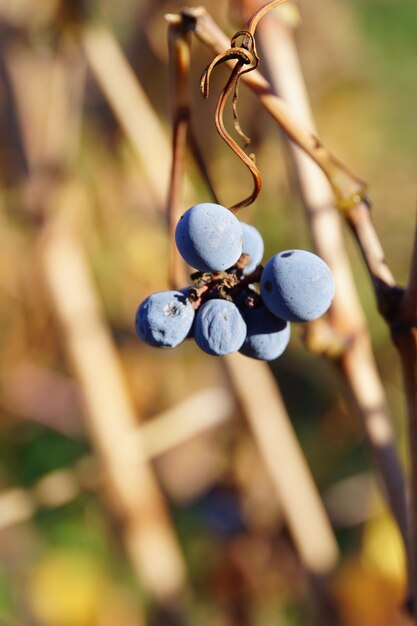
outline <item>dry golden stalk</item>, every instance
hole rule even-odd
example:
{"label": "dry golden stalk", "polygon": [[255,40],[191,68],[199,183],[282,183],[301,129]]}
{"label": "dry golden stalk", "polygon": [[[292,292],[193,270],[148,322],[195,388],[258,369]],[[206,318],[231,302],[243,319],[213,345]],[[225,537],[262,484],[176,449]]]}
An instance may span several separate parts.
{"label": "dry golden stalk", "polygon": [[357,241],[370,276],[373,281],[378,300],[386,297],[386,291],[379,293],[380,288],[384,286],[395,287],[395,280],[386,262],[385,257],[381,243],[373,225],[370,214],[370,207],[368,203],[363,201],[354,201],[341,207],[342,211]]}
{"label": "dry golden stalk", "polygon": [[[171,147],[143,90],[113,33],[103,25],[91,26],[85,25],[80,31],[80,41],[89,67],[120,124],[133,147],[150,185],[150,192],[154,195],[157,206],[161,210],[165,207],[169,176]],[[185,193],[189,194],[190,186],[185,178]]]}
{"label": "dry golden stalk", "polygon": [[[149,466],[143,461],[142,442],[138,440],[136,426],[137,420],[126,388],[116,350],[105,322],[85,255],[79,242],[67,225],[52,224],[41,241],[40,256],[41,267],[53,308],[62,329],[65,348],[74,368],[84,398],[86,423],[93,444],[98,453],[106,480],[105,486],[111,507],[121,521],[123,538],[138,578],[150,594],[162,602],[178,597],[184,587],[186,575],[183,559],[167,513],[162,495]],[[137,446],[121,445],[134,435]],[[62,202],[72,202],[70,190]]]}
{"label": "dry golden stalk", "polygon": [[[38,197],[38,209],[43,220],[34,222],[36,226],[42,225],[38,239],[40,265],[53,310],[61,325],[64,346],[75,370],[84,399],[86,424],[107,480],[105,486],[111,508],[122,523],[122,536],[136,573],[151,597],[165,604],[181,595],[185,585],[186,571],[181,552],[168,515],[163,497],[150,467],[145,463],[140,443],[126,451],[117,442],[125,441],[136,432],[136,417],[126,388],[117,353],[108,327],[104,319],[97,293],[82,246],[62,216],[72,215],[79,202],[78,184],[66,184],[58,174],[70,165],[73,154],[73,138],[66,135],[75,127],[62,104],[74,96],[71,87],[74,68],[66,56],[66,41],[57,51],[56,65],[62,62],[66,69],[63,81],[61,73],[51,72],[49,89],[45,93],[44,109],[55,121],[55,133],[48,132],[42,125],[32,124],[32,131],[36,136],[33,145],[42,145],[42,150],[31,152],[31,144],[24,145],[32,168],[30,174],[33,182],[46,170],[47,174]],[[15,88],[16,102],[30,99],[26,89]],[[30,121],[23,117],[24,113],[30,115],[31,107],[19,106],[23,127],[30,126]],[[78,117],[82,102],[80,97],[69,111]],[[61,215],[60,220],[50,219],[53,214]],[[22,86],[23,82],[15,79],[14,84]]]}
{"label": "dry golden stalk", "polygon": [[241,404],[251,430],[274,485],[293,540],[303,563],[311,573],[320,576],[331,573],[335,567],[339,556],[338,548],[323,505],[300,446],[295,435],[278,387],[266,364],[253,361],[239,354],[233,354],[225,357],[228,372],[236,394]]}
{"label": "dry golden stalk", "polygon": [[[33,170],[38,166],[40,161],[49,168],[65,165],[73,158],[78,147],[82,108],[77,106],[84,88],[86,68],[73,41],[69,40],[65,42],[66,56],[58,55],[52,59],[46,55],[42,58],[33,54],[31,50],[21,43],[12,43],[5,51],[5,61],[12,87],[16,95],[16,106],[25,156],[30,169]],[[60,128],[63,118],[67,129],[66,143]],[[50,93],[54,103],[53,107],[50,99],[45,102],[45,95]],[[31,85],[30,98],[27,94],[29,80]],[[64,151],[66,156],[64,165],[61,158]]]}

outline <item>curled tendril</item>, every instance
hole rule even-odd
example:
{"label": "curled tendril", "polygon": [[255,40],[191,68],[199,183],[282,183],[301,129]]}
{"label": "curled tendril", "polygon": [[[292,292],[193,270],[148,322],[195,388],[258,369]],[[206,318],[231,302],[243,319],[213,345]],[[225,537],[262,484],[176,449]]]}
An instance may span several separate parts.
{"label": "curled tendril", "polygon": [[[240,77],[245,73],[258,67],[259,61],[253,36],[249,31],[240,31],[231,39],[231,48],[218,55],[209,65],[204,72],[201,79],[201,90],[204,97],[208,98],[211,74],[214,68],[220,64],[235,59],[237,61],[227,82],[220,94],[215,111],[215,123],[218,132],[223,139],[248,168],[253,176],[254,188],[250,196],[230,208],[234,212],[254,202],[261,190],[262,179],[252,157],[247,155],[226,130],[223,119],[225,106],[229,96],[233,91],[233,99],[232,104],[235,130],[244,138],[246,146],[251,140],[244,134],[240,126],[237,111],[238,89]],[[236,46],[236,42],[239,37],[244,37],[241,46]]]}
{"label": "curled tendril", "polygon": [[[221,92],[216,106],[215,117],[216,129],[222,138],[247,167],[252,174],[254,185],[252,194],[229,209],[235,213],[239,209],[252,204],[258,196],[262,187],[262,179],[259,171],[255,164],[254,155],[248,155],[237,143],[226,130],[223,119],[225,106],[229,96],[233,91],[232,103],[233,117],[235,130],[245,140],[245,148],[251,141],[242,130],[239,121],[237,109],[239,81],[242,75],[257,68],[259,64],[259,59],[254,38],[254,32],[259,21],[268,11],[287,1],[285,0],[272,0],[261,7],[252,17],[249,21],[247,30],[238,31],[231,39],[231,47],[215,57],[205,70],[201,78],[200,85],[203,96],[208,98],[211,75],[214,68],[223,63],[232,60],[237,61],[225,86]],[[242,38],[241,44],[237,45],[240,38]]]}

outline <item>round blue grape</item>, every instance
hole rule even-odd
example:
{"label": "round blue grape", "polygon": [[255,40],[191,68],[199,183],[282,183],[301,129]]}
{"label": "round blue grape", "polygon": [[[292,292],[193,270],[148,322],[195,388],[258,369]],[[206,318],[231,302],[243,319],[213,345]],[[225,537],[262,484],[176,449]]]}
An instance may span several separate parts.
{"label": "round blue grape", "polygon": [[175,235],[176,245],[181,255],[188,264],[198,270],[206,272],[213,272],[224,271],[236,263],[242,252],[242,230],[238,219],[227,209],[221,205],[210,203],[202,203],[194,206],[184,213],[177,225]]}
{"label": "round blue grape", "polygon": [[329,268],[321,258],[314,254],[304,250],[287,250],[273,256],[267,263],[262,273],[260,284],[262,299],[271,312],[284,320],[296,322],[307,322],[318,318],[330,307],[334,294],[335,289],[333,276]]}
{"label": "round blue grape", "polygon": [[220,299],[214,299],[206,302],[197,311],[194,328],[194,338],[197,344],[201,349],[209,354],[216,356],[222,356],[239,350],[246,336],[246,325],[237,307],[231,301]]}
{"label": "round blue grape", "polygon": [[243,236],[242,253],[249,255],[249,264],[243,269],[243,274],[246,275],[255,270],[258,265],[262,262],[264,251],[264,244],[262,236],[256,228],[251,225],[241,222],[240,223],[242,230]]}
{"label": "round blue grape", "polygon": [[261,360],[270,361],[279,357],[284,351],[289,343],[290,335],[290,324],[274,315],[264,306],[248,308],[243,311],[242,315],[247,326],[247,336],[239,351],[246,356]]}
{"label": "round blue grape", "polygon": [[189,335],[193,322],[195,314],[193,306],[183,293],[179,291],[162,291],[151,294],[143,301],[138,308],[136,315],[136,333],[143,341],[152,346],[157,347],[174,347],[180,344]]}

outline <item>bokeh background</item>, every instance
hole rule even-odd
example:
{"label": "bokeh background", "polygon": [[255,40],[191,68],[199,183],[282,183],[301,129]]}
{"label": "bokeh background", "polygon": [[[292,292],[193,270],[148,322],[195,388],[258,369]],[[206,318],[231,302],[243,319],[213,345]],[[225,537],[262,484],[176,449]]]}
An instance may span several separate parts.
{"label": "bokeh background", "polygon": [[[306,352],[301,329],[295,328],[288,351],[270,366],[331,521],[342,556],[325,589],[318,590],[308,577],[291,540],[271,478],[222,366],[189,341],[171,352],[141,345],[133,333],[136,305],[151,292],[167,288],[169,249],[164,208],[170,159],[169,78],[165,14],[178,12],[183,3],[140,0],[92,0],[79,3],[54,0],[0,0],[0,622],[3,626],[95,626],[169,624],[288,626],[343,623],[349,626],[380,626],[406,623],[398,608],[404,596],[404,557],[396,528],[382,501],[371,458],[346,397],[344,381],[330,362]],[[401,285],[407,280],[416,209],[417,95],[415,76],[417,5],[411,0],[298,1],[301,22],[296,34],[303,70],[321,138],[331,151],[369,184],[374,218],[389,264]],[[242,126],[251,139],[265,186],[256,206],[243,210],[242,219],[257,226],[265,238],[266,258],[283,248],[312,248],[282,135],[251,94],[242,87],[239,106]],[[198,92],[198,80],[212,53],[193,40],[191,92],[194,130],[221,199],[227,205],[251,189],[248,174],[216,135],[213,119],[215,97],[205,103]],[[375,307],[372,290],[358,251],[346,231],[346,243],[392,414],[401,456],[407,468],[404,400],[397,356]],[[152,560],[164,562],[175,580],[177,552],[187,581],[184,592],[171,601],[153,578]],[[202,4],[230,36],[244,24],[227,2],[204,0]],[[137,111],[112,47],[117,41],[147,102]],[[187,158],[187,203],[211,199],[192,160]],[[144,543],[133,538],[133,522],[126,525],[126,509],[147,519]],[[145,583],[131,559],[133,543],[150,563],[149,583]],[[105,28],[106,37],[80,39],[79,31],[92,25]],[[173,556],[146,532],[162,527]],[[227,74],[220,69],[213,82],[214,94]],[[157,130],[148,122],[146,104],[150,108]],[[142,453],[150,471],[143,472]],[[279,456],[275,464],[286,475]]]}

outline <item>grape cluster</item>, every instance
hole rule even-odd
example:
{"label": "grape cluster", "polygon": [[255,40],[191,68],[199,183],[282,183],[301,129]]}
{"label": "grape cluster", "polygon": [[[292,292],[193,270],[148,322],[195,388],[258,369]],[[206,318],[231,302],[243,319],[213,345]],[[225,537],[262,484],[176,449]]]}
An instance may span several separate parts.
{"label": "grape cluster", "polygon": [[178,291],[163,291],[151,294],[139,305],[136,316],[136,332],[143,341],[156,347],[174,347],[191,336],[200,348],[208,354],[219,356],[238,351],[249,357],[269,361],[282,355],[290,339],[290,322],[307,322],[318,318],[329,308],[334,294],[334,281],[330,270],[321,258],[305,250],[287,250],[274,255],[263,268],[261,264],[264,251],[263,238],[253,226],[241,222],[225,207],[211,203],[201,203],[190,208],[179,220],[175,235],[176,245],[183,259],[196,270],[191,276],[192,284]]}

